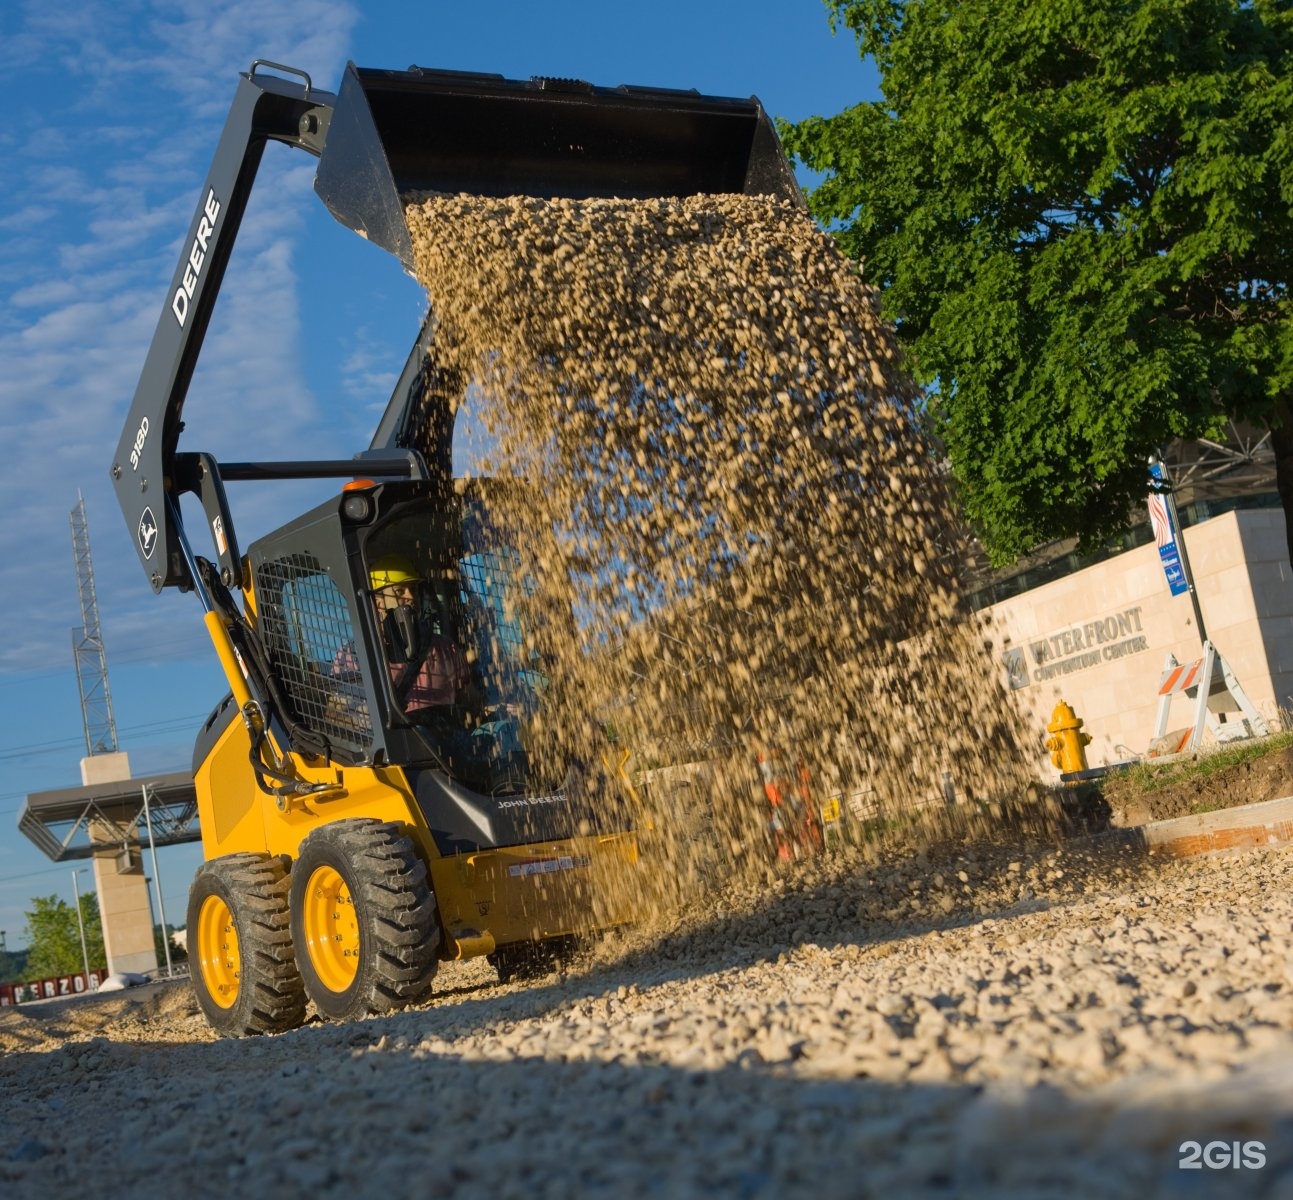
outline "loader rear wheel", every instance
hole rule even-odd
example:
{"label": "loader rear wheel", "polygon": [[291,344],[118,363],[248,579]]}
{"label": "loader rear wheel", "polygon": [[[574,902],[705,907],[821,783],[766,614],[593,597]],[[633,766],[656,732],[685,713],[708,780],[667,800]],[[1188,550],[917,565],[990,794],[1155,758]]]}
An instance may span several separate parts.
{"label": "loader rear wheel", "polygon": [[430,991],[438,963],[439,925],[425,865],[398,824],[353,818],[322,825],[305,839],[291,871],[291,931],[305,990],[322,1015],[337,1021],[393,1011],[424,998]]}
{"label": "loader rear wheel", "polygon": [[221,1035],[231,1037],[285,1031],[303,1023],[307,999],[292,951],[288,905],[289,880],[281,861],[262,854],[247,853],[224,856],[204,863],[198,870],[190,891],[186,921],[195,938],[190,944],[193,985],[198,1003],[212,1028]]}

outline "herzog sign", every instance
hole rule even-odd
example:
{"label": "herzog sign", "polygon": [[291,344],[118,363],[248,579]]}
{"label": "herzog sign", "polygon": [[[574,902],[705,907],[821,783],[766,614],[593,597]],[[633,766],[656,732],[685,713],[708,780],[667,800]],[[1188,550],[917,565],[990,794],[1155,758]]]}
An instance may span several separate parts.
{"label": "herzog sign", "polygon": [[1005,651],[1003,658],[1009,673],[1010,687],[1015,690],[1089,668],[1149,649],[1141,621],[1141,608],[1137,606],[1105,617],[1070,627],[1028,644]]}

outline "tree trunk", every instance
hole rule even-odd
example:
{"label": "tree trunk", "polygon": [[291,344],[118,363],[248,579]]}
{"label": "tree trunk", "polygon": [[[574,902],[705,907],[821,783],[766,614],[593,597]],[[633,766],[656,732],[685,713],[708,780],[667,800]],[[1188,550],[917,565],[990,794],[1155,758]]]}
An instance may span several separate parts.
{"label": "tree trunk", "polygon": [[1286,522],[1286,534],[1290,563],[1293,564],[1293,408],[1287,400],[1279,404],[1271,415],[1271,443],[1274,454],[1277,491],[1279,495]]}

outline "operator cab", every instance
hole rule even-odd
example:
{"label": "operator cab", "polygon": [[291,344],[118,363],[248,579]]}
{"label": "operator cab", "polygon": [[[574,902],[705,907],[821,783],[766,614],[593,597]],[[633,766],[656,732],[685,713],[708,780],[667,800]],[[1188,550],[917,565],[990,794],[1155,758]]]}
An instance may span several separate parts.
{"label": "operator cab", "polygon": [[516,602],[520,555],[487,521],[480,499],[467,497],[447,511],[428,511],[423,503],[400,506],[363,541],[375,647],[385,667],[390,713],[400,715],[426,744],[429,759],[465,785],[491,795],[523,792],[530,772],[521,728],[537,712],[546,680],[533,653],[524,648]]}
{"label": "operator cab", "polygon": [[599,759],[536,760],[527,730],[543,709],[549,680],[536,651],[527,647],[522,627],[522,554],[489,513],[485,481],[456,485],[451,496],[427,483],[394,481],[348,490],[250,548],[256,622],[281,694],[294,719],[327,744],[329,759],[346,764],[402,767],[443,853],[464,852],[630,828],[625,802]]}

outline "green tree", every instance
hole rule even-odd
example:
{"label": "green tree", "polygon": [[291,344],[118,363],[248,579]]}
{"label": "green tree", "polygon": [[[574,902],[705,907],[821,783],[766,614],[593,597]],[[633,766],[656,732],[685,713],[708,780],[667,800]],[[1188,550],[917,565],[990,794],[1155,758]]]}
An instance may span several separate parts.
{"label": "green tree", "polygon": [[[27,920],[28,951],[26,977],[34,978],[77,973],[83,971],[83,959],[76,909],[57,896],[33,898],[31,910],[25,913]],[[89,963],[92,970],[104,967],[106,962],[101,922],[96,892],[81,894],[80,901]]]}
{"label": "green tree", "polygon": [[1120,529],[1145,495],[1146,456],[1172,438],[1217,435],[1229,416],[1272,428],[1278,483],[1293,548],[1293,361],[1288,288],[1293,239],[1293,5],[1277,0],[826,0],[833,24],[851,29],[881,71],[883,100],[782,128],[787,149],[826,176],[809,203],[881,292],[917,375],[929,388],[929,415],[947,450],[965,508],[995,562],[1003,564],[1046,539],[1076,535],[1089,548]]}
{"label": "green tree", "polygon": [[171,935],[176,931],[176,927],[168,924],[165,928],[159,924],[154,924],[154,941],[155,951],[158,967],[163,966],[167,960],[168,942],[170,960],[173,964],[186,961],[187,957],[186,949],[175,944]]}
{"label": "green tree", "polygon": [[21,973],[25,963],[25,952],[10,952],[6,950],[0,950],[0,983],[18,982],[26,977]]}

